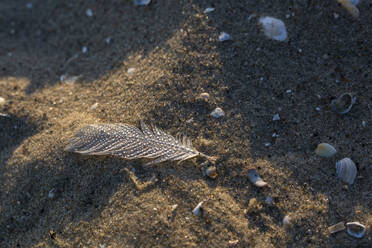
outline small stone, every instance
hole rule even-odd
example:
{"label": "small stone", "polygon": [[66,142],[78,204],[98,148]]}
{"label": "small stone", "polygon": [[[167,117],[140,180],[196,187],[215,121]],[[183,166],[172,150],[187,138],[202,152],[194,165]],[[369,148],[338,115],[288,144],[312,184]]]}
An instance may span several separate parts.
{"label": "small stone", "polygon": [[319,107],[314,108],[317,110],[315,111],[321,111],[321,108]]}
{"label": "small stone", "polygon": [[207,168],[205,172],[205,173],[209,178],[214,179],[218,176],[217,170],[215,166],[211,166]]}
{"label": "small stone", "polygon": [[286,92],[288,94],[290,94],[292,92],[289,88]]}
{"label": "small stone", "polygon": [[273,117],[273,121],[279,121],[280,119],[280,118],[279,114],[275,114]]}
{"label": "small stone", "polygon": [[110,36],[109,38],[108,36],[105,40],[106,45],[107,44],[110,44],[111,40]]}
{"label": "small stone", "polygon": [[219,41],[222,42],[226,41],[231,40],[231,36],[225,32],[222,32],[219,36]]}
{"label": "small stone", "polygon": [[31,3],[27,3],[26,6],[28,9],[32,9],[33,8],[33,4]]}
{"label": "small stone", "polygon": [[86,11],[86,15],[89,17],[92,17],[93,15],[93,11],[91,9],[87,9]]}
{"label": "small stone", "polygon": [[5,100],[3,97],[0,97],[0,106],[4,105],[6,101]]}
{"label": "small stone", "polygon": [[337,13],[333,13],[334,18],[337,19],[339,18],[339,14]]}
{"label": "small stone", "polygon": [[220,118],[225,116],[225,114],[223,110],[220,108],[218,107],[212,111],[210,115],[215,118]]}
{"label": "small stone", "polygon": [[171,208],[172,212],[176,210],[178,206],[178,204],[175,204],[171,206]]}
{"label": "small stone", "polygon": [[272,145],[270,144],[272,143],[268,142],[264,144],[266,148],[267,147],[270,147]]}
{"label": "small stone", "polygon": [[86,46],[83,46],[81,51],[83,52],[81,53],[87,53],[88,50]]}
{"label": "small stone", "polygon": [[262,17],[259,19],[259,23],[262,27],[265,36],[271,39],[279,41],[285,41],[287,38],[287,33],[286,28],[284,22],[278,19],[272,17],[266,16],[268,17]]}

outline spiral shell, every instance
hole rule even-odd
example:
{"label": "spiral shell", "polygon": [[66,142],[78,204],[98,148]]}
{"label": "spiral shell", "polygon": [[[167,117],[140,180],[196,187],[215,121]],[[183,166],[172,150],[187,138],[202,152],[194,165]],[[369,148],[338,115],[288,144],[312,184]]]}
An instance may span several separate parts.
{"label": "spiral shell", "polygon": [[354,162],[349,158],[344,158],[336,163],[336,168],[337,176],[343,180],[345,182],[351,184],[353,184],[357,173],[357,169]]}

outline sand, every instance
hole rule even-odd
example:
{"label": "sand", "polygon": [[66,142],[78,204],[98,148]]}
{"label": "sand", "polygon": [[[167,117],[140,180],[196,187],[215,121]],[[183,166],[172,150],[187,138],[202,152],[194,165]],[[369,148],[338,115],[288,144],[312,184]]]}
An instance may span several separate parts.
{"label": "sand", "polygon": [[[132,1],[117,0],[113,1],[31,1],[32,9],[26,1],[2,0],[0,6],[0,96],[6,100],[0,107],[0,247],[298,247],[372,247],[372,201],[372,130],[372,28],[371,1],[365,0],[358,5],[360,16],[357,21],[335,1],[196,1],[192,0],[176,1],[153,0],[149,6],[136,7]],[[79,128],[92,123],[125,123],[138,126],[141,120],[154,124],[173,135],[181,133],[191,138],[196,149],[211,156],[216,156],[217,179],[203,178],[204,158],[194,158],[181,163],[167,162],[147,167],[144,160],[129,160],[108,156],[86,156],[65,152],[64,147]],[[267,39],[257,24],[260,16],[271,16],[282,20],[287,27],[288,39],[282,42]],[[354,185],[347,185],[336,177],[335,162],[348,156],[355,162],[358,172]],[[344,231],[334,234],[328,233],[328,227],[341,221],[358,221],[368,228],[363,239],[352,238]],[[330,102],[346,91],[358,96],[356,103],[347,115],[340,115],[331,110]],[[331,143],[339,151],[330,160],[314,155],[315,147],[322,142]],[[269,186],[258,189],[248,181],[248,169],[256,169]],[[218,106],[226,113],[223,118],[213,118],[210,114]],[[203,216],[194,216],[192,210],[203,200]],[[230,34],[232,41],[218,42],[221,31]],[[288,214],[292,224],[283,228],[282,219]],[[215,11],[204,15],[205,7],[214,7]],[[203,92],[211,94],[207,100],[200,97]],[[86,9],[91,9],[93,16],[86,16]],[[274,201],[271,205],[265,202],[268,196]],[[275,114],[280,116],[280,120],[272,121]]]}

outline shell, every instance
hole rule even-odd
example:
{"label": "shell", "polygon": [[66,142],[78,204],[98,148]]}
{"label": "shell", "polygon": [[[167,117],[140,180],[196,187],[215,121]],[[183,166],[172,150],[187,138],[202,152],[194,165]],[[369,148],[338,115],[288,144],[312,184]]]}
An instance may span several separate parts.
{"label": "shell", "polygon": [[292,222],[291,221],[291,217],[289,215],[285,215],[287,216],[284,216],[282,223],[283,221],[283,227],[287,228],[291,226]]}
{"label": "shell", "polygon": [[328,227],[328,230],[331,234],[336,233],[340,231],[341,231],[345,230],[345,226],[344,222],[340,222],[336,224]]}
{"label": "shell", "polygon": [[263,17],[259,18],[259,24],[262,26],[265,36],[271,39],[279,41],[285,41],[287,38],[287,34],[286,27],[283,21],[280,20],[272,17]]}
{"label": "shell", "polygon": [[231,36],[225,32],[222,32],[219,36],[219,41],[222,41],[220,42],[231,40]]}
{"label": "shell", "polygon": [[357,7],[355,5],[360,1],[343,0],[337,0],[341,5],[353,18],[358,19],[359,17],[359,11]]}
{"label": "shell", "polygon": [[336,112],[342,115],[348,113],[351,109],[354,104],[355,104],[356,100],[356,96],[354,96],[349,93],[343,93],[343,94],[339,96],[339,97],[331,101],[331,108]]}
{"label": "shell", "polygon": [[203,209],[202,208],[203,201],[199,202],[197,206],[194,208],[192,212],[193,212],[193,214],[197,216],[202,214]]}
{"label": "shell", "polygon": [[212,7],[209,7],[205,9],[204,12],[206,14],[214,11],[216,9]]}
{"label": "shell", "polygon": [[336,163],[336,168],[337,176],[343,180],[345,182],[351,184],[353,184],[356,177],[357,171],[357,169],[354,162],[349,158],[344,158]]}
{"label": "shell", "polygon": [[134,0],[134,4],[138,6],[146,5],[150,4],[151,0]]}
{"label": "shell", "polygon": [[223,110],[220,108],[218,107],[216,108],[212,111],[210,115],[215,118],[220,118],[225,116],[225,114]]}
{"label": "shell", "polygon": [[315,151],[316,154],[322,157],[329,158],[333,156],[337,153],[337,150],[331,145],[327,143],[320,143],[317,147]]}
{"label": "shell", "polygon": [[251,169],[249,170],[248,171],[248,178],[251,182],[252,183],[256,186],[259,187],[263,187],[267,185],[267,183],[261,179],[256,170],[255,169]]}
{"label": "shell", "polygon": [[347,229],[347,233],[351,236],[355,237],[356,238],[361,238],[365,235],[366,231],[366,227],[360,223],[358,222],[348,222],[347,224],[346,222]]}

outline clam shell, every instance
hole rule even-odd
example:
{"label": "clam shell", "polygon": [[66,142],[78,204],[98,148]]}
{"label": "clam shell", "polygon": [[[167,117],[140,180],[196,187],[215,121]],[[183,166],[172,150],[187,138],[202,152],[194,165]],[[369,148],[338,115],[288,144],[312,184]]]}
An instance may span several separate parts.
{"label": "clam shell", "polygon": [[351,109],[354,104],[355,104],[356,100],[356,96],[353,96],[349,93],[344,93],[337,98],[331,101],[331,108],[336,112],[342,115],[348,113]]}
{"label": "clam shell", "polygon": [[328,227],[328,230],[331,234],[336,233],[340,231],[341,231],[345,230],[345,226],[344,222],[340,222],[336,224]]}
{"label": "clam shell", "polygon": [[366,227],[360,223],[358,222],[348,222],[347,224],[346,222],[347,229],[347,233],[351,236],[355,237],[356,238],[361,238],[365,235],[366,231]]}
{"label": "clam shell", "polygon": [[322,157],[329,158],[336,154],[337,152],[335,148],[331,145],[327,143],[322,143],[318,145],[315,151],[316,154]]}
{"label": "clam shell", "polygon": [[357,171],[357,169],[354,162],[349,158],[344,158],[336,163],[336,168],[337,176],[343,180],[345,182],[351,184],[353,184],[356,177]]}
{"label": "clam shell", "polygon": [[292,222],[291,221],[291,217],[289,215],[285,215],[287,216],[284,216],[282,223],[283,221],[283,227],[287,228],[291,226]]}
{"label": "clam shell", "polygon": [[259,187],[263,187],[267,185],[267,183],[261,179],[256,170],[255,169],[251,169],[249,170],[248,171],[248,178],[252,184],[253,183],[255,186]]}

